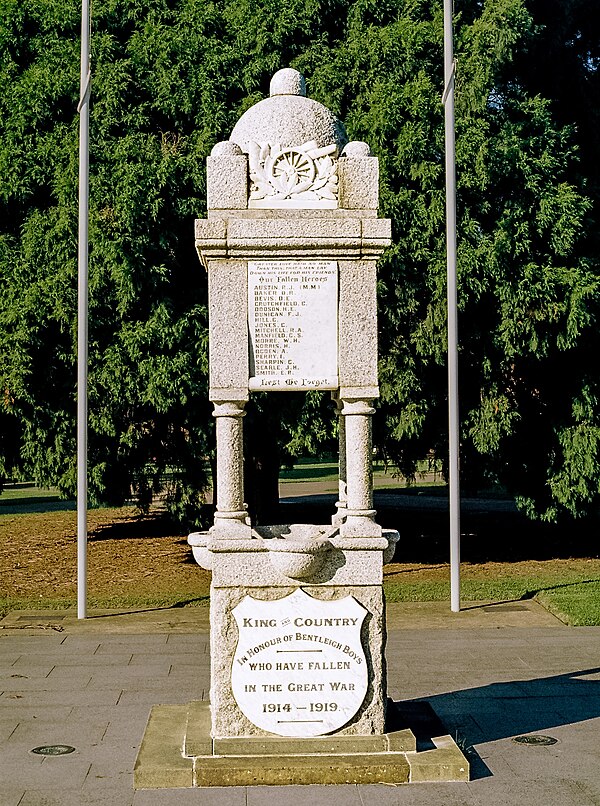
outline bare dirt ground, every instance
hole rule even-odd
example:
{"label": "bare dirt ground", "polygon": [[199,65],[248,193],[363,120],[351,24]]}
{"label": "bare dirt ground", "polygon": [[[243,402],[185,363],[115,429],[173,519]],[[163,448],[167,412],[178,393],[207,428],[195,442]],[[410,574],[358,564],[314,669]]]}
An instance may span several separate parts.
{"label": "bare dirt ground", "polygon": [[[133,508],[91,510],[88,519],[88,595],[106,598],[113,596],[151,596],[184,593],[193,597],[207,595],[211,575],[195,564],[184,534],[178,532],[161,516],[138,518]],[[76,512],[54,512],[0,516],[0,594],[11,596],[37,596],[45,598],[71,598],[76,595],[77,546]]]}

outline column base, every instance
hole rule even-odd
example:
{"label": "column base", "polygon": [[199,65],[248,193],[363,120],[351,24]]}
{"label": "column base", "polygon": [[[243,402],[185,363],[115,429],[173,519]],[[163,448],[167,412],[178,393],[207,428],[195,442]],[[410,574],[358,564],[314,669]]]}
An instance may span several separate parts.
{"label": "column base", "polygon": [[376,510],[349,510],[348,508],[345,520],[340,526],[340,535],[344,537],[381,537],[383,531],[381,526],[375,522],[374,518],[376,514]]}
{"label": "column base", "polygon": [[250,522],[250,518],[246,510],[226,512],[217,511],[214,516],[214,524],[209,531],[211,536],[221,539],[249,539],[252,535],[252,531]]}

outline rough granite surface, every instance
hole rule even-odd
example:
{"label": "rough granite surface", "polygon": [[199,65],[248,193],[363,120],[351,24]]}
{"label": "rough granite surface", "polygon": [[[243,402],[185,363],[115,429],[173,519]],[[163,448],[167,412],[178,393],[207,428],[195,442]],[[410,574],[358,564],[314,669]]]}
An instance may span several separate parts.
{"label": "rough granite surface", "polygon": [[[210,260],[208,270],[209,306],[210,336],[209,341],[209,368],[210,388],[216,390],[226,390],[230,388],[247,388],[249,376],[247,322],[243,312],[247,311],[247,267],[245,261]],[[211,393],[211,399],[232,399],[216,391]]]}
{"label": "rough granite surface", "polygon": [[385,641],[385,604],[381,585],[327,587],[298,585],[282,587],[264,588],[247,586],[223,588],[213,586],[211,590],[211,689],[212,737],[226,737],[272,735],[251,723],[237,706],[231,688],[231,666],[238,639],[237,625],[231,611],[248,595],[257,599],[276,600],[289,595],[298,587],[315,598],[325,601],[352,596],[369,611],[362,626],[361,641],[370,671],[368,689],[364,700],[356,715],[335,735],[374,735],[383,733],[385,728],[386,674],[384,655]]}
{"label": "rough granite surface", "polygon": [[374,261],[349,261],[339,260],[340,280],[339,323],[339,364],[340,386],[357,387],[378,387],[377,350],[376,266]]}
{"label": "rough granite surface", "polygon": [[346,209],[357,209],[368,208],[377,209],[379,200],[379,166],[377,157],[363,156],[359,157],[342,157],[339,161],[338,169],[339,181],[339,206]]}
{"label": "rough granite surface", "polygon": [[[238,519],[245,521],[245,514],[243,479],[243,419],[244,415],[243,404],[229,401],[214,404],[214,414],[216,421],[216,428],[217,450],[219,454],[219,464],[216,482],[216,490],[217,512],[215,516],[215,527],[219,524],[222,517],[234,518],[236,513],[244,511],[244,515],[238,514]],[[249,531],[249,527],[244,523],[244,532]]]}
{"label": "rough granite surface", "polygon": [[[271,84],[271,97],[257,103],[241,116],[228,141],[217,144],[207,162],[208,219],[196,222],[196,249],[208,272],[210,399],[220,406],[217,427],[217,518],[208,535],[197,535],[194,547],[198,561],[212,566],[211,613],[211,705],[213,737],[227,738],[272,735],[251,723],[235,703],[231,684],[232,666],[239,633],[232,611],[247,595],[273,602],[300,588],[322,601],[353,596],[368,610],[360,635],[368,666],[368,691],[357,713],[336,734],[369,736],[383,734],[386,702],[385,628],[382,568],[390,538],[383,538],[372,508],[371,450],[371,401],[378,396],[377,351],[376,262],[391,240],[391,222],[376,217],[378,204],[378,162],[365,142],[348,142],[344,126],[324,105],[306,97],[304,78],[289,67],[275,74]],[[249,398],[248,260],[299,260],[336,261],[339,274],[338,391],[346,422],[345,456],[348,468],[340,487],[340,500],[347,494],[347,520],[314,562],[302,551],[265,549],[266,540],[252,538],[243,503],[243,461],[241,404]],[[273,190],[297,210],[248,208],[250,192],[254,205]],[[312,304],[312,297],[296,293],[295,303]],[[325,168],[319,173],[309,161],[322,160]],[[249,169],[247,153],[252,149],[253,168]],[[322,203],[325,209],[303,209]]]}
{"label": "rough granite surface", "polygon": [[207,206],[211,209],[242,209],[247,206],[248,198],[248,159],[245,154],[235,155],[211,156],[207,157]]}
{"label": "rough granite surface", "polygon": [[239,145],[243,152],[247,153],[249,142],[278,144],[283,147],[299,146],[314,140],[320,148],[334,143],[340,151],[348,140],[343,124],[323,105],[312,99],[296,95],[276,95],[259,102],[246,111],[236,124],[230,136],[230,141]]}
{"label": "rough granite surface", "polygon": [[[246,552],[236,552],[213,553],[213,581],[219,586],[232,586],[236,584],[266,586],[300,584],[298,581],[284,575],[274,566],[269,551]],[[349,551],[334,547],[328,552],[323,567],[310,579],[311,583],[331,587],[347,584],[371,585],[382,583],[382,551],[364,550]]]}

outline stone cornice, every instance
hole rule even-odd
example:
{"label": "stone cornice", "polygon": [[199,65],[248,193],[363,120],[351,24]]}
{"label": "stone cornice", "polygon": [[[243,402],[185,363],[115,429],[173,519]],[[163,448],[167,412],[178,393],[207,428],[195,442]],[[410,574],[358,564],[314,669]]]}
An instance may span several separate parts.
{"label": "stone cornice", "polygon": [[298,219],[274,217],[266,218],[235,217],[199,219],[195,222],[196,249],[204,263],[207,259],[263,258],[289,258],[318,256],[322,259],[333,258],[360,259],[378,259],[385,249],[391,242],[391,221],[386,219],[350,217]]}

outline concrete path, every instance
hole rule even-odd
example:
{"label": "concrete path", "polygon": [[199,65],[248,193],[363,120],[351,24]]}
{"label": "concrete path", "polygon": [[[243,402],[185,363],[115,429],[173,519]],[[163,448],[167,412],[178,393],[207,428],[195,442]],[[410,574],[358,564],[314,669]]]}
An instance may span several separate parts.
{"label": "concrete path", "polygon": [[[132,789],[132,770],[151,706],[157,703],[186,703],[193,699],[206,699],[209,683],[208,611],[193,608],[99,615],[82,622],[65,613],[12,613],[0,625],[0,806],[188,806],[262,806],[265,802],[318,806],[550,806],[600,806],[600,628],[567,628],[532,601],[499,605],[473,605],[460,614],[450,614],[446,604],[389,606],[388,662],[389,693],[395,700],[427,699],[470,757],[473,779],[470,783],[390,786],[293,787],[136,791]],[[77,749],[69,755],[43,758],[30,752],[39,745],[71,745]],[[539,733],[559,740],[552,746],[531,746],[514,743],[514,736]]]}

